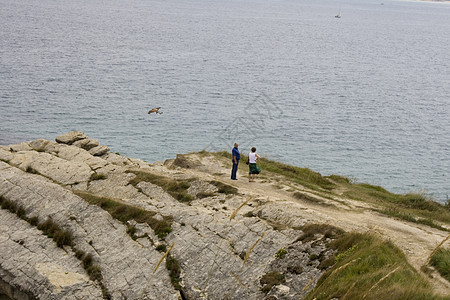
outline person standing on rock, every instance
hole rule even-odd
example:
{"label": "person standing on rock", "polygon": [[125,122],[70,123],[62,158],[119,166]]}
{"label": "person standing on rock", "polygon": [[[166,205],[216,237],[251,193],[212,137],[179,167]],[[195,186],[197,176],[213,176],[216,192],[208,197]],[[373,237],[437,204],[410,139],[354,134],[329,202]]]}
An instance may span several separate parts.
{"label": "person standing on rock", "polygon": [[238,143],[236,143],[235,142],[234,147],[232,150],[232,163],[233,163],[231,175],[231,179],[233,180],[237,180],[236,175],[240,158],[240,154],[238,148]]}
{"label": "person standing on rock", "polygon": [[254,176],[255,174],[259,174],[261,171],[257,165],[256,163],[259,158],[260,160],[260,156],[257,154],[256,153],[256,148],[252,146],[251,151],[248,155],[249,169],[249,182],[254,182]]}

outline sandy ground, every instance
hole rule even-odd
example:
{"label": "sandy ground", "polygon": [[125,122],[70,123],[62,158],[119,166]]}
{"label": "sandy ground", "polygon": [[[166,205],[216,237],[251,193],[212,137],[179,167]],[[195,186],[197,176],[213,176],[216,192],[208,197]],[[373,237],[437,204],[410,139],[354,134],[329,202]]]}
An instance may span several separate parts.
{"label": "sandy ground", "polygon": [[[293,197],[293,191],[300,191],[308,194],[308,189],[293,183],[284,182],[279,178],[270,178],[263,172],[256,182],[248,182],[248,175],[238,170],[238,180],[231,180],[229,175],[232,167],[224,161],[220,163],[210,157],[203,157],[191,153],[190,158],[201,162],[202,166],[197,169],[189,169],[188,172],[195,176],[206,180],[211,179],[218,180],[238,188],[239,192],[247,196],[266,200],[264,205],[270,209],[281,211],[281,215],[285,215],[287,219],[281,220],[292,225],[302,225],[306,222],[325,223],[350,231],[365,232],[370,231],[390,240],[404,252],[410,264],[426,277],[432,284],[436,292],[442,295],[450,295],[450,283],[434,272],[431,278],[420,271],[421,266],[425,265],[431,254],[441,242],[448,238],[449,233],[423,225],[404,221],[383,215],[372,210],[369,204],[340,197],[333,199],[320,198],[321,204],[299,200]],[[450,246],[450,239],[448,239],[444,246]],[[298,220],[303,224],[295,224]]]}

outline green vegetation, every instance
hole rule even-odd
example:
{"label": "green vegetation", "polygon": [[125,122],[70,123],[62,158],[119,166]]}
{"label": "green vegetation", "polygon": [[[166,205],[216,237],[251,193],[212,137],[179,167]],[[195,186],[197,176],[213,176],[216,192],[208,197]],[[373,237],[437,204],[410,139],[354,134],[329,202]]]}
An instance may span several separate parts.
{"label": "green vegetation", "polygon": [[111,296],[109,292],[106,288],[103,283],[103,277],[102,275],[100,266],[94,262],[93,256],[90,254],[86,254],[84,251],[74,248],[75,253],[75,257],[79,259],[80,260],[90,279],[97,282],[101,288],[104,300],[105,299],[111,299]]}
{"label": "green vegetation", "polygon": [[179,201],[188,203],[193,200],[193,197],[187,193],[187,190],[190,186],[190,182],[194,179],[184,180],[177,180],[162,176],[146,172],[140,171],[127,171],[128,173],[132,173],[136,175],[129,183],[136,187],[140,182],[149,182],[159,186],[169,193],[173,197]]}
{"label": "green vegetation", "polygon": [[24,208],[14,202],[8,200],[2,196],[0,196],[0,204],[2,209],[6,209],[15,214],[20,218],[26,221],[40,230],[46,235],[54,240],[58,247],[62,248],[67,245],[69,246],[73,246],[73,240],[71,232],[63,229],[49,218],[44,223],[39,223],[39,219],[37,217],[27,218],[26,212]]}
{"label": "green vegetation", "polygon": [[181,270],[179,262],[172,256],[169,253],[166,258],[166,268],[169,272],[169,276],[171,279],[172,286],[178,291],[182,291],[181,285],[180,284],[181,280],[180,276],[181,274]]}
{"label": "green vegetation", "polygon": [[430,263],[430,264],[436,268],[436,269],[441,275],[445,279],[450,282],[450,249],[439,248],[431,258]]}
{"label": "green vegetation", "polygon": [[71,232],[61,229],[59,225],[54,222],[53,221],[53,220],[49,218],[45,222],[38,224],[37,228],[50,238],[51,238],[56,242],[57,246],[62,248],[62,247],[66,245],[69,246],[73,246],[73,240]]}
{"label": "green vegetation", "polygon": [[[356,183],[352,180],[346,177],[337,175],[323,176],[306,168],[300,168],[262,158],[258,163],[263,172],[270,174],[274,179],[278,176],[282,176],[287,184],[289,182],[297,183],[312,190],[320,196],[334,200],[335,191],[339,191],[339,195],[343,192],[342,196],[355,200],[367,202],[379,207],[375,210],[381,213],[415,223],[424,224],[442,230],[448,230],[438,223],[450,225],[450,200],[444,206],[422,193],[394,194],[381,187],[364,183]],[[320,200],[314,199],[296,191],[293,196],[300,199],[320,204]],[[219,158],[225,158],[231,160],[231,153],[224,151],[209,154]],[[246,164],[240,164],[240,172],[246,172],[247,168]],[[206,151],[200,155],[207,155]]]}
{"label": "green vegetation", "polygon": [[267,294],[272,288],[275,285],[277,285],[285,282],[285,275],[276,271],[271,271],[273,272],[269,272],[262,276],[260,280],[260,284],[262,285],[262,291]]}
{"label": "green vegetation", "polygon": [[373,203],[383,208],[377,211],[385,214],[403,219],[407,221],[424,224],[442,230],[446,230],[435,221],[450,224],[450,206],[441,204],[432,200],[424,194],[418,193],[409,193],[404,195],[391,193],[380,187],[362,183],[358,184],[346,184],[342,186],[347,190],[344,195],[352,199]]}
{"label": "green vegetation", "polygon": [[284,248],[282,248],[276,253],[275,257],[279,259],[284,259],[287,253],[287,250]]}
{"label": "green vegetation", "polygon": [[308,295],[305,299],[329,299],[334,298],[361,299],[445,299],[433,294],[432,288],[413,267],[409,265],[403,253],[389,241],[384,241],[379,238],[369,234],[341,233],[336,239],[329,243],[329,247],[335,250],[337,254],[335,259],[336,263],[324,273],[313,290]]}
{"label": "green vegetation", "polygon": [[[172,217],[164,217],[162,221],[154,217],[156,213],[151,211],[145,210],[131,205],[125,204],[117,200],[114,200],[109,198],[96,196],[90,193],[75,191],[76,194],[91,204],[97,205],[111,214],[116,219],[125,224],[130,220],[134,220],[139,223],[146,223],[154,230],[156,235],[161,239],[165,238],[172,230],[171,225],[173,220]],[[134,234],[132,228],[129,232]]]}

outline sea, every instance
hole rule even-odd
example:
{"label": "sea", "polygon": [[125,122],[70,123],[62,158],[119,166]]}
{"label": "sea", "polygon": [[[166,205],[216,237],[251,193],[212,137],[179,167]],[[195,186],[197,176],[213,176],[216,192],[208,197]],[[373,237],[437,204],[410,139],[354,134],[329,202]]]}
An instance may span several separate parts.
{"label": "sea", "polygon": [[[5,145],[41,138],[53,140],[56,136],[76,129],[108,146],[113,152],[151,162],[174,158],[179,154],[205,150],[212,151],[231,150],[236,141],[244,157],[254,145],[261,156],[300,167],[307,167],[324,175],[339,174],[356,181],[379,185],[395,193],[422,193],[443,204],[450,196],[450,3],[395,0],[50,0],[0,0],[0,144]],[[161,114],[146,112],[159,106]]]}

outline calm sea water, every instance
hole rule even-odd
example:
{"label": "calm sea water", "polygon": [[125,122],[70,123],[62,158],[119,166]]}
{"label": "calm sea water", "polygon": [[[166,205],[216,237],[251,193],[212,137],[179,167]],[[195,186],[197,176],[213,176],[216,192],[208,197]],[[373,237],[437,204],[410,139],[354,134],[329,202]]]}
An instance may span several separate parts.
{"label": "calm sea water", "polygon": [[[230,150],[234,141],[239,142],[241,151],[247,152],[251,145],[263,156],[303,167],[308,167],[323,174],[341,174],[400,193],[425,190],[438,201],[445,201],[450,193],[450,58],[450,5],[441,3],[373,0],[162,0],[76,0],[0,0],[0,144],[8,144],[41,137],[51,139],[70,130],[79,130],[109,146],[112,151],[151,162],[175,157],[176,154],[203,150]],[[149,108],[162,106],[163,115],[147,114]],[[333,17],[340,12],[343,18]]]}

